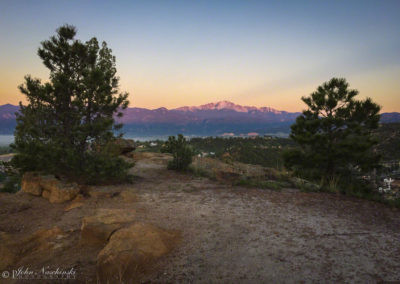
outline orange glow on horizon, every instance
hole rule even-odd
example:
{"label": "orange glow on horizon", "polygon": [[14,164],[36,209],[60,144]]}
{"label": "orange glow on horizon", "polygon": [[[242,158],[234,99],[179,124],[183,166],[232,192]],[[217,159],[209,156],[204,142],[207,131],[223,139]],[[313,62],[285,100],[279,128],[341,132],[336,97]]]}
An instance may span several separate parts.
{"label": "orange glow on horizon", "polygon": [[[225,100],[241,105],[261,107],[267,106],[279,110],[294,112],[303,110],[305,106],[301,100],[301,96],[306,96],[313,92],[324,81],[305,84],[298,84],[276,85],[272,87],[268,85],[252,89],[252,85],[262,85],[261,76],[250,81],[229,80],[228,75],[220,79],[209,79],[204,76],[200,78],[187,78],[183,83],[175,78],[159,80],[156,76],[157,85],[154,84],[150,73],[147,78],[138,76],[138,80],[124,80],[124,78],[136,78],[125,70],[124,74],[118,74],[121,78],[120,85],[120,90],[129,92],[130,107],[138,107],[152,109],[163,107],[171,109],[183,106],[195,106]],[[350,87],[359,90],[359,99],[369,97],[382,106],[382,112],[400,112],[400,101],[398,97],[400,86],[397,75],[400,74],[400,68],[382,70],[378,75],[374,72],[347,77]],[[0,77],[4,79],[4,83],[0,85],[0,104],[10,103],[15,105],[20,101],[25,102],[24,96],[19,92],[18,87],[24,80],[24,72],[9,72],[0,69]],[[40,76],[36,76],[33,71],[31,76],[41,78],[43,83],[48,75],[44,68],[33,68]]]}

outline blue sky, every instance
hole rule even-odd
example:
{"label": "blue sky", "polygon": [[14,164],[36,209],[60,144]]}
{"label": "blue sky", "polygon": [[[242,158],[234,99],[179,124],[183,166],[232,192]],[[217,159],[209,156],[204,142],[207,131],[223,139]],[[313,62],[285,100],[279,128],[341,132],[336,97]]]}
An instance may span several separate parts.
{"label": "blue sky", "polygon": [[45,80],[49,75],[36,54],[41,41],[48,39],[60,25],[67,23],[77,26],[78,32],[77,37],[85,41],[94,36],[107,42],[116,57],[121,90],[130,92],[131,106],[155,108],[162,106],[170,108],[185,105],[195,105],[222,100],[228,100],[241,104],[271,107],[293,111],[301,110],[304,106],[299,97],[310,94],[317,86],[335,76],[347,78],[352,88],[359,89],[361,97],[369,96],[382,105],[384,111],[400,111],[400,1],[184,1],[0,1],[0,103],[10,102],[15,103],[24,99],[16,87],[23,82],[23,75],[30,74]]}

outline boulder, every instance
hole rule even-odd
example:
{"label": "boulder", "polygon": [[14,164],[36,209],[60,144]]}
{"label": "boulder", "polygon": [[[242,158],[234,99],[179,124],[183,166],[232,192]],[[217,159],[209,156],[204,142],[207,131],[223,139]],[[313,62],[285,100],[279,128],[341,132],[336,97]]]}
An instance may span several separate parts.
{"label": "boulder", "polygon": [[41,229],[37,231],[33,234],[24,240],[24,244],[20,251],[23,254],[30,254],[33,252],[46,250],[51,249],[56,245],[55,241],[66,236],[66,234],[58,227],[54,227],[50,229]]}
{"label": "boulder", "polygon": [[47,199],[52,203],[62,203],[73,199],[77,196],[80,191],[79,186],[75,183],[67,183],[62,181],[51,175],[41,176],[36,173],[32,172],[28,172],[23,175],[21,185],[22,191],[37,196],[41,196],[46,199]]}
{"label": "boulder", "polygon": [[72,200],[77,196],[80,191],[79,186],[75,183],[69,183],[63,182],[54,177],[55,176],[43,176],[40,181],[40,185],[42,186],[43,190],[42,196],[47,199],[52,203],[61,203]]}
{"label": "boulder", "polygon": [[135,217],[135,210],[119,209],[98,209],[95,215],[82,218],[80,245],[98,246],[105,245],[112,233],[126,224],[133,221]]}
{"label": "boulder", "polygon": [[114,144],[119,155],[123,154],[121,155],[127,154],[134,151],[136,148],[134,140],[130,139],[127,139],[119,138],[114,141]]}
{"label": "boulder", "polygon": [[13,266],[22,258],[30,258],[34,254],[42,256],[43,252],[55,249],[60,246],[60,240],[67,235],[58,227],[54,227],[50,229],[42,229],[37,231],[31,235],[18,239],[11,235],[4,232],[0,232],[0,271]]}
{"label": "boulder", "polygon": [[17,260],[18,259],[18,255],[14,245],[13,238],[8,233],[4,232],[0,232],[0,271],[2,271],[14,264]]}
{"label": "boulder", "polygon": [[21,187],[22,191],[36,196],[41,196],[43,190],[40,184],[40,177],[37,173],[33,172],[26,172],[23,176],[21,182]]}
{"label": "boulder", "polygon": [[[131,159],[135,159],[136,153],[137,152],[132,152],[134,151],[127,153],[124,154],[125,157]],[[130,162],[132,162],[131,160]]]}
{"label": "boulder", "polygon": [[141,273],[146,272],[154,261],[170,252],[179,236],[178,232],[167,231],[149,224],[139,223],[135,223],[128,227],[119,230],[112,234],[108,243],[99,253],[97,259],[97,269],[100,281],[106,283],[116,283],[117,279],[135,283]]}

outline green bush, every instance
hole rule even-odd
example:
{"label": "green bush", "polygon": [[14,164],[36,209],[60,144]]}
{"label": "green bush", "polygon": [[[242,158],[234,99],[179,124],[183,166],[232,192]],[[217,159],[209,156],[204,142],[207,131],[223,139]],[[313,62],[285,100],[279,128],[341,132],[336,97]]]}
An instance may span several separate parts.
{"label": "green bush", "polygon": [[0,183],[5,181],[7,179],[7,175],[3,172],[0,172]]}
{"label": "green bush", "polygon": [[135,164],[127,162],[120,158],[115,156],[111,156],[106,154],[100,154],[92,155],[88,154],[86,160],[84,171],[84,182],[91,184],[117,183],[128,182],[132,182],[132,175],[127,174],[128,170]]}
{"label": "green bush", "polygon": [[[0,161],[0,192],[16,192],[19,188],[15,188],[14,184],[18,184],[17,182],[13,182],[16,180],[14,178],[10,178],[10,173],[6,173],[9,171],[9,162]],[[1,145],[0,150],[0,154],[6,154],[11,152],[10,150],[11,148],[7,146],[8,147],[2,147]]]}
{"label": "green bush", "polygon": [[387,203],[391,206],[395,207],[400,208],[400,198],[397,198],[393,200],[388,200]]}
{"label": "green bush", "polygon": [[370,199],[372,195],[376,194],[373,189],[372,185],[369,182],[356,177],[350,178],[349,176],[349,178],[341,180],[338,185],[341,193],[342,193],[346,195],[364,198]]}
{"label": "green bush", "polygon": [[187,145],[187,141],[182,134],[179,134],[177,140],[174,135],[169,137],[168,141],[166,141],[161,149],[161,152],[166,153],[171,153],[173,156],[173,160],[168,163],[168,169],[176,170],[181,171],[187,171],[192,161],[192,157],[194,153],[191,147]]}
{"label": "green bush", "polygon": [[5,180],[3,185],[0,189],[1,192],[16,193],[20,189],[21,185],[21,176],[17,174],[16,174],[9,176],[5,177]]}
{"label": "green bush", "polygon": [[193,165],[188,168],[188,169],[194,176],[199,177],[204,177],[212,179],[215,179],[215,175],[214,175],[208,171],[202,168],[196,167],[193,166]]}
{"label": "green bush", "polygon": [[10,162],[8,162],[0,161],[0,167],[2,168],[0,172],[0,182],[3,183],[2,187],[0,188],[0,192],[6,192],[13,193],[17,192],[20,188],[21,182],[21,176],[19,172],[14,170]]}

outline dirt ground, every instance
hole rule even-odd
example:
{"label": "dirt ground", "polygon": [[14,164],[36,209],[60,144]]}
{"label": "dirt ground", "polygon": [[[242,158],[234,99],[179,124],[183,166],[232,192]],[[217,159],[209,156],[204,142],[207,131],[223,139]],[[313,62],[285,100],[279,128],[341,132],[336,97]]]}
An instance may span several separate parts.
{"label": "dirt ground", "polygon": [[[13,235],[16,240],[41,229],[57,226],[68,234],[58,247],[40,254],[24,257],[16,266],[28,266],[36,270],[45,265],[77,268],[77,280],[71,283],[96,283],[96,259],[99,249],[83,249],[78,246],[82,216],[89,216],[97,208],[129,208],[137,210],[137,220],[153,224],[165,229],[181,231],[181,240],[172,252],[155,263],[151,270],[140,278],[141,283],[370,283],[400,282],[400,210],[389,208],[382,204],[330,194],[312,193],[303,193],[293,189],[288,189],[278,192],[262,189],[252,189],[228,186],[208,179],[166,170],[166,157],[142,154],[132,171],[136,176],[134,184],[102,187],[97,190],[112,193],[110,198],[90,198],[86,200],[84,206],[65,212],[66,204],[51,204],[45,199],[24,194],[0,194],[0,231]],[[123,190],[130,190],[138,196],[138,201],[123,202],[117,193]],[[11,280],[0,279],[6,284]]]}

